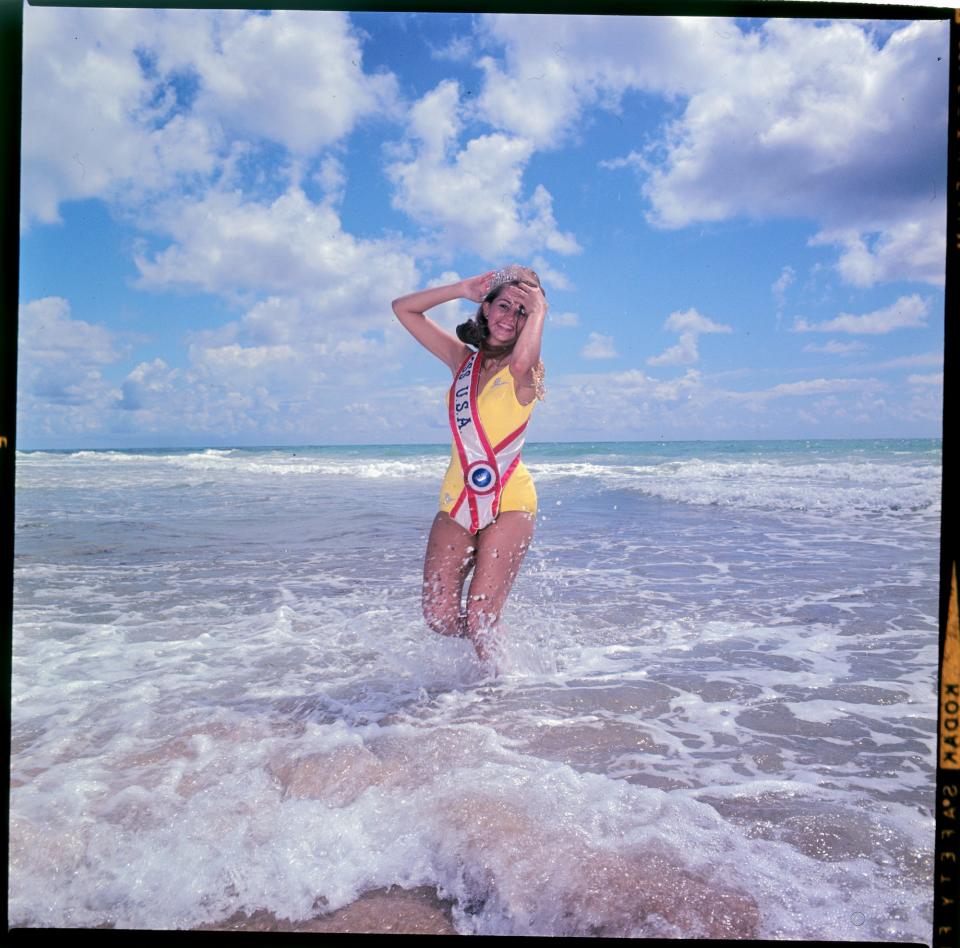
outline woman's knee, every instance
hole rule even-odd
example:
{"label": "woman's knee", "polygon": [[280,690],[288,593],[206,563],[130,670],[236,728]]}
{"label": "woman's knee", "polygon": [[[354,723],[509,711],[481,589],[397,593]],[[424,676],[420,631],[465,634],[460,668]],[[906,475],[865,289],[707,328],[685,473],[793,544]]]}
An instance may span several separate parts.
{"label": "woman's knee", "polygon": [[471,638],[489,631],[495,626],[499,618],[499,611],[492,599],[483,594],[469,595],[465,617],[465,623],[466,634]]}
{"label": "woman's knee", "polygon": [[422,612],[427,625],[433,631],[442,635],[454,636],[462,634],[461,629],[463,623],[460,614],[459,603],[454,603],[442,598],[431,595],[426,583],[422,600]]}

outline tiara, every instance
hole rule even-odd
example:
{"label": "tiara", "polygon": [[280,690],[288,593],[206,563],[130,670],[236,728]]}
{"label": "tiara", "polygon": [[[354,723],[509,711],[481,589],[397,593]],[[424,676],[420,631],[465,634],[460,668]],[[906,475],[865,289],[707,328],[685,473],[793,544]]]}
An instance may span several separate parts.
{"label": "tiara", "polygon": [[[539,281],[534,271],[515,263],[506,267],[495,270],[490,280],[488,292],[493,290],[506,283],[511,282],[519,281],[534,285],[539,286]],[[536,282],[529,277],[533,276]]]}

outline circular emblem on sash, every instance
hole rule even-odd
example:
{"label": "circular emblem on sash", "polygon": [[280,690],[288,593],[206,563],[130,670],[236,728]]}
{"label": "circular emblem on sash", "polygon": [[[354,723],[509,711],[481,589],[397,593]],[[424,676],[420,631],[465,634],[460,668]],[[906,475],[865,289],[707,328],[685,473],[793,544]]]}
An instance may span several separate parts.
{"label": "circular emblem on sash", "polygon": [[476,494],[487,494],[493,492],[496,486],[497,473],[494,467],[485,461],[477,461],[468,468],[466,476],[466,481],[468,485]]}

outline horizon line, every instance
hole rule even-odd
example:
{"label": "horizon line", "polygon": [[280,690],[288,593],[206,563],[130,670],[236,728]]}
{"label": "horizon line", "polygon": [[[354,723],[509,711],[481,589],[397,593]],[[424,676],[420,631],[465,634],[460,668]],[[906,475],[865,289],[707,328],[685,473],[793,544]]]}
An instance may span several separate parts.
{"label": "horizon line", "polygon": [[[293,443],[220,444],[202,443],[188,445],[158,444],[154,445],[72,446],[23,447],[15,446],[16,453],[32,453],[53,452],[64,453],[117,451],[122,452],[139,451],[240,450],[284,450],[328,448],[386,448],[449,447],[450,441],[431,442],[407,442],[319,443],[315,442]],[[528,440],[525,446],[546,445],[625,444],[742,443],[812,442],[943,441],[941,435],[928,435],[855,437],[843,437],[719,438],[586,439],[580,440]]]}

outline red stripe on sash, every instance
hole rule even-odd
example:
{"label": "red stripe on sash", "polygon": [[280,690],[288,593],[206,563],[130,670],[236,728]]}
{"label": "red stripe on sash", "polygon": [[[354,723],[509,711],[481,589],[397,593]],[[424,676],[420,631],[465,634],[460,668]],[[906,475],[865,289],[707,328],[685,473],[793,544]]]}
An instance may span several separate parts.
{"label": "red stripe on sash", "polygon": [[503,476],[502,480],[502,484],[505,486],[515,469],[519,466],[521,457],[517,456],[508,468],[507,472]]}
{"label": "red stripe on sash", "polygon": [[528,422],[525,421],[520,427],[506,437],[493,448],[494,454],[497,454],[526,429]]}
{"label": "red stripe on sash", "polygon": [[499,511],[499,505],[503,490],[514,471],[520,463],[519,454],[513,461],[501,478],[501,490],[495,500],[492,511],[494,518],[498,517]]}

